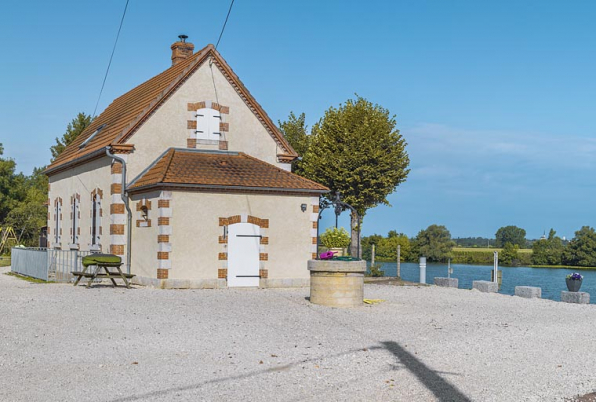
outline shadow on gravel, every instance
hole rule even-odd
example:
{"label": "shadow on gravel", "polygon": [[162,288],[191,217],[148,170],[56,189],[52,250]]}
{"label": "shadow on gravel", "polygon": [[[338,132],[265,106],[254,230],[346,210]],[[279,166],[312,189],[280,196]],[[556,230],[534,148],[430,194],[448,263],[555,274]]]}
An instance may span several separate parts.
{"label": "shadow on gravel", "polygon": [[471,402],[471,400],[454,386],[431,369],[397,343],[390,341],[381,342],[388,351],[389,351],[412,373],[436,396],[439,401],[444,402]]}

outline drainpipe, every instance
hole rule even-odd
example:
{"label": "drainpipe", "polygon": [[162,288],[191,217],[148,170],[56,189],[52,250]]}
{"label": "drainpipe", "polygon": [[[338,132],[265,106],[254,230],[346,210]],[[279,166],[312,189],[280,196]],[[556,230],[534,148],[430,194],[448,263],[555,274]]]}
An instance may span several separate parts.
{"label": "drainpipe", "polygon": [[131,264],[131,238],[132,212],[129,206],[128,197],[125,191],[126,185],[126,163],[124,159],[111,153],[109,147],[106,147],[106,155],[121,163],[122,165],[122,173],[121,194],[121,198],[124,203],[125,207],[127,211],[127,236],[126,257],[127,273],[130,274]]}

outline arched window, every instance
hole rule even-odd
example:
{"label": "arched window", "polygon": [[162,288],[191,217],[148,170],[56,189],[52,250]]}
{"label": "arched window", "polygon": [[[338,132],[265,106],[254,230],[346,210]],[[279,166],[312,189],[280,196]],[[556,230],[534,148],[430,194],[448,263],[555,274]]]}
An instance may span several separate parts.
{"label": "arched window", "polygon": [[101,193],[93,191],[92,195],[92,199],[91,222],[91,243],[92,249],[97,249],[100,247],[101,225]]}
{"label": "arched window", "polygon": [[80,229],[80,197],[77,193],[71,197],[71,245],[74,246],[78,245],[79,241]]}
{"label": "arched window", "polygon": [[60,247],[61,241],[61,222],[62,206],[62,202],[60,198],[56,198],[55,202],[54,211],[54,235],[55,247]]}
{"label": "arched window", "polygon": [[221,136],[220,129],[221,115],[219,111],[214,109],[208,108],[198,109],[196,115],[197,121],[196,138],[199,140],[214,140],[219,141]]}

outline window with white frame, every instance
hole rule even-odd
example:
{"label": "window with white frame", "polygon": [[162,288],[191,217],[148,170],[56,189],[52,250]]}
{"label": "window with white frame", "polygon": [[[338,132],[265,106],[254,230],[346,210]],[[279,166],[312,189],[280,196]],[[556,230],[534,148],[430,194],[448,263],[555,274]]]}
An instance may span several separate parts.
{"label": "window with white frame", "polygon": [[62,204],[60,199],[56,199],[55,201],[54,216],[54,234],[55,247],[59,247],[61,243],[61,220],[62,208]]}
{"label": "window with white frame", "polygon": [[209,108],[198,109],[196,115],[197,121],[196,138],[206,140],[214,140],[219,141],[221,136],[220,129],[221,115],[219,111]]}
{"label": "window with white frame", "polygon": [[91,244],[93,249],[98,249],[100,245],[100,237],[101,233],[100,229],[101,225],[101,197],[99,193],[97,193],[92,195],[91,228]]}
{"label": "window with white frame", "polygon": [[79,240],[80,212],[80,197],[76,194],[72,196],[71,209],[71,243],[73,246],[78,245]]}

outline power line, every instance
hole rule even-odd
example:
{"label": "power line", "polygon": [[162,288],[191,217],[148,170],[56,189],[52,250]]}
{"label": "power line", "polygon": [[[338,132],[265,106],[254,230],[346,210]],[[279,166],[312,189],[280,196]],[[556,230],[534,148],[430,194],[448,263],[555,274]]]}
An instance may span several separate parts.
{"label": "power line", "polygon": [[[117,34],[112,51],[106,71],[102,84],[98,98],[92,116],[95,117],[97,109],[105,84],[110,68],[115,51],[118,41],[121,30],[126,13],[129,2],[129,0],[127,0],[126,3]],[[223,29],[222,32],[223,34]]]}
{"label": "power line", "polygon": [[217,49],[227,24],[234,2],[234,0],[232,0],[230,6],[224,23],[221,31],[217,42],[215,46],[215,49]]}

